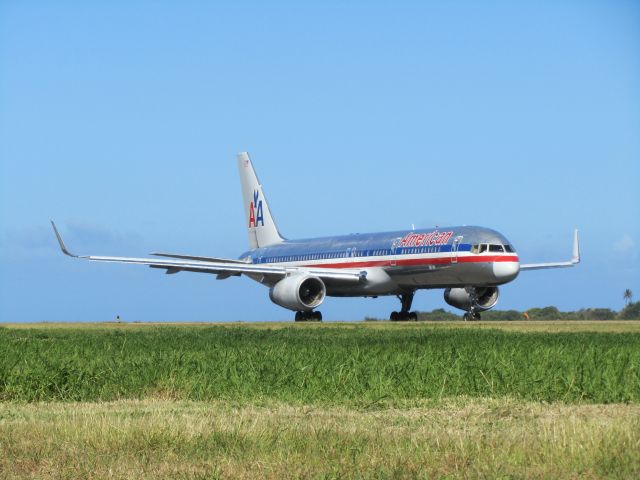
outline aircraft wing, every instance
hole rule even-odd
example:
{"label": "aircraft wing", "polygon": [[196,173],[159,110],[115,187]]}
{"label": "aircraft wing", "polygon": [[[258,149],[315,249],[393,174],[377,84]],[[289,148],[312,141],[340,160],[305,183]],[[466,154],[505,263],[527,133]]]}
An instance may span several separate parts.
{"label": "aircraft wing", "polygon": [[578,229],[574,230],[573,245],[572,256],[571,260],[562,262],[539,263],[533,264],[520,264],[520,270],[535,270],[539,269],[560,268],[572,267],[580,262],[580,257],[579,238]]}
{"label": "aircraft wing", "polygon": [[159,252],[154,252],[149,255],[162,257],[171,258],[191,260],[212,262],[233,263],[242,264],[246,264],[250,263],[249,261],[230,259],[226,259],[215,257],[195,256],[179,254],[174,254]]}
{"label": "aircraft wing", "polygon": [[[355,283],[364,281],[366,277],[366,272],[355,270],[299,267],[293,266],[264,265],[247,263],[235,260],[214,259],[208,260],[197,260],[197,258],[208,258],[206,257],[193,257],[182,255],[171,255],[172,259],[159,259],[124,257],[100,256],[82,256],[71,253],[67,248],[53,221],[50,221],[63,254],[73,257],[91,261],[146,265],[152,268],[165,269],[168,274],[176,273],[183,271],[217,274],[219,279],[245,274],[253,276],[269,276],[278,279],[299,272],[304,272],[323,279],[341,282]],[[166,254],[162,256],[170,256]]]}

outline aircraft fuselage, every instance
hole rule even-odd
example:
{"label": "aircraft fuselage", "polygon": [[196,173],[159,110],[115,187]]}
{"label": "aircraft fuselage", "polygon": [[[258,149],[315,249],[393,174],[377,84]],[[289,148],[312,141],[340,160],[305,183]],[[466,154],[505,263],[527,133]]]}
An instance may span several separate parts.
{"label": "aircraft fuselage", "polygon": [[[367,282],[360,285],[351,285],[346,288],[340,283],[327,282],[327,295],[336,296],[390,295],[418,289],[474,286],[497,286],[511,281],[517,277],[519,270],[519,257],[507,239],[497,231],[477,226],[456,226],[440,228],[350,235],[297,240],[287,240],[277,245],[255,249],[245,253],[241,258],[255,264],[338,269],[359,269],[366,273]],[[262,283],[269,284],[269,278],[253,277]]]}

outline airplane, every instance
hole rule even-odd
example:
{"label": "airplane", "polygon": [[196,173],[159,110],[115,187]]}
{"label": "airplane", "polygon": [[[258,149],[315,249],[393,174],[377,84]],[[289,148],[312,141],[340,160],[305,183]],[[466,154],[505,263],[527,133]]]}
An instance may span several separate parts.
{"label": "airplane", "polygon": [[173,274],[180,272],[197,272],[215,274],[218,280],[243,275],[268,287],[271,302],[295,312],[295,321],[321,321],[323,316],[317,309],[327,297],[372,297],[396,295],[400,301],[400,310],[389,314],[392,321],[417,320],[417,313],[410,310],[416,291],[424,289],[444,289],[444,299],[447,304],[464,311],[464,320],[480,320],[480,313],[495,307],[499,298],[499,286],[512,281],[523,271],[541,269],[573,267],[580,262],[578,230],[574,230],[572,258],[568,261],[531,264],[521,264],[517,252],[504,235],[492,229],[476,226],[456,226],[292,240],[284,238],[278,229],[248,153],[240,152],[237,157],[250,248],[237,259],[229,259],[158,252],[149,254],[158,258],[140,258],[97,256],[78,256],[68,250],[52,219],[51,223],[62,252],[71,257],[92,261],[145,265]]}

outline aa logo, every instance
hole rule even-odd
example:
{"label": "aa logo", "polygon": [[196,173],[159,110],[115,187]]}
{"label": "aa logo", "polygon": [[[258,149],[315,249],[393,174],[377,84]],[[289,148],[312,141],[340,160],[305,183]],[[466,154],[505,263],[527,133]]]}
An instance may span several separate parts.
{"label": "aa logo", "polygon": [[263,209],[262,204],[262,200],[259,200],[259,193],[256,189],[253,194],[253,200],[250,204],[249,213],[249,227],[264,226]]}

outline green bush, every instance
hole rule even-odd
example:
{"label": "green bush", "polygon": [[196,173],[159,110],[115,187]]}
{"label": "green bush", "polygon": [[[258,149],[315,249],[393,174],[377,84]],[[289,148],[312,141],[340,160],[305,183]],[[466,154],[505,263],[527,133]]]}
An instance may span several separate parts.
{"label": "green bush", "polygon": [[[542,308],[532,308],[526,311],[530,320],[603,320],[626,319],[640,319],[640,307],[637,306],[640,302],[628,305],[623,311],[619,313],[608,308],[589,308],[566,312],[559,311],[556,306],[550,306]],[[521,312],[516,310],[492,310],[481,312],[482,319],[490,321],[510,321],[526,319],[525,312]],[[461,320],[463,312],[454,313],[441,309],[435,309],[430,312],[418,312],[418,320],[425,321],[442,321]],[[375,320],[367,317],[366,321]]]}
{"label": "green bush", "polygon": [[485,320],[508,321],[520,320],[524,319],[524,313],[514,310],[490,310],[486,312],[482,312],[482,319]]}
{"label": "green bush", "polygon": [[460,315],[447,311],[442,308],[438,308],[440,309],[435,309],[430,312],[418,312],[418,321],[447,321],[456,320],[460,319]]}
{"label": "green bush", "polygon": [[631,303],[624,307],[622,311],[619,313],[618,318],[626,320],[636,320],[640,319],[640,301]]}
{"label": "green bush", "polygon": [[553,306],[550,306],[542,308],[532,308],[527,311],[528,315],[531,320],[556,320],[561,319],[561,314],[557,307]]}

